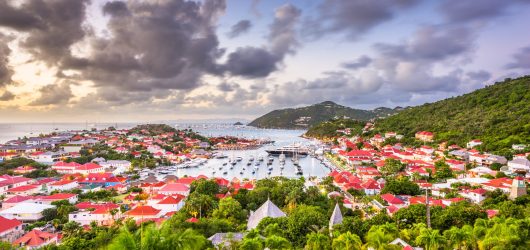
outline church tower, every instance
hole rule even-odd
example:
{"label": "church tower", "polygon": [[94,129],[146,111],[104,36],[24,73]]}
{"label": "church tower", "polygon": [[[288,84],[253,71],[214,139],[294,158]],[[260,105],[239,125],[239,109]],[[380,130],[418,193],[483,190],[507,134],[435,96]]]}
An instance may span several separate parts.
{"label": "church tower", "polygon": [[513,179],[510,193],[509,198],[513,200],[518,197],[525,195],[526,195],[526,182],[524,178],[520,176],[517,176]]}

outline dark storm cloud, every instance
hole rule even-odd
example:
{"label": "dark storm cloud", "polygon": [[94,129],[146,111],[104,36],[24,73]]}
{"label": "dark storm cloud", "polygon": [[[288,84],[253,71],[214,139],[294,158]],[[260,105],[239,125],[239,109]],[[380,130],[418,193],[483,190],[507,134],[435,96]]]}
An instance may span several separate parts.
{"label": "dark storm cloud", "polygon": [[223,82],[218,85],[217,86],[218,90],[222,91],[223,92],[231,92],[239,88],[239,85],[235,83],[234,83]]}
{"label": "dark storm cloud", "polygon": [[86,35],[82,25],[85,19],[85,12],[86,6],[89,0],[58,0],[52,1],[34,0],[23,3],[19,6],[15,8],[9,1],[1,3],[0,10],[0,26],[11,28],[15,30],[25,32],[28,36],[20,42],[21,47],[26,49],[34,55],[36,59],[41,60],[52,65],[59,65],[62,59],[71,57],[70,46],[79,41]]}
{"label": "dark storm cloud", "polygon": [[392,19],[397,11],[409,8],[416,5],[419,1],[417,0],[400,0],[396,1],[378,0],[326,0],[318,7],[318,16],[307,20],[304,29],[304,34],[313,38],[317,38],[330,33],[342,33],[351,39],[356,39],[363,33],[384,22]]}
{"label": "dark storm cloud", "polygon": [[472,80],[483,82],[489,80],[491,77],[491,73],[488,72],[483,70],[478,70],[480,71],[475,71],[467,72],[466,75],[468,77]]}
{"label": "dark storm cloud", "polygon": [[517,53],[513,55],[514,61],[506,65],[506,68],[511,69],[530,69],[530,46],[522,48],[517,52]]}
{"label": "dark storm cloud", "polygon": [[53,105],[66,104],[73,96],[70,86],[70,83],[64,81],[60,83],[55,84],[47,85],[39,89],[40,95],[37,99],[30,103],[29,105],[37,106],[46,105]]}
{"label": "dark storm cloud", "polygon": [[243,34],[248,32],[252,26],[252,24],[250,20],[241,20],[232,26],[230,31],[228,32],[227,36],[230,38],[234,38],[239,36]]}
{"label": "dark storm cloud", "polygon": [[433,26],[426,26],[419,29],[407,43],[395,45],[387,44],[376,44],[375,48],[387,57],[396,58],[403,60],[416,60],[437,61],[446,59],[455,56],[460,55],[471,50],[475,44],[473,42],[475,37],[474,33],[471,29],[463,27]]}
{"label": "dark storm cloud", "polygon": [[10,66],[8,65],[9,61],[9,56],[11,52],[11,51],[7,44],[8,43],[10,39],[2,34],[1,32],[0,34],[0,88],[1,88],[6,85],[11,83],[11,77],[14,73]]}
{"label": "dark storm cloud", "polygon": [[355,60],[356,61],[345,62],[341,64],[342,67],[348,69],[353,69],[351,70],[362,68],[367,66],[372,62],[372,58],[369,57],[365,55],[364,55]]}
{"label": "dark storm cloud", "polygon": [[262,48],[252,47],[242,47],[233,52],[228,55],[228,60],[224,68],[233,75],[237,75],[250,78],[264,77],[277,70],[279,65],[283,60],[286,55],[290,53],[294,53],[294,49],[298,44],[297,40],[296,27],[301,11],[293,5],[287,4],[276,9],[274,21],[270,26],[270,32],[268,36],[268,45]]}
{"label": "dark storm cloud", "polygon": [[12,93],[8,91],[3,91],[5,92],[1,95],[0,96],[0,101],[9,101],[14,99],[15,97],[16,96]]}
{"label": "dark storm cloud", "polygon": [[[93,80],[97,88],[110,87],[118,91],[136,91],[144,93],[144,99],[148,100],[152,90],[158,90],[193,89],[201,84],[200,78],[205,72],[217,73],[216,59],[223,55],[223,50],[219,48],[219,43],[214,29],[218,18],[224,11],[226,7],[224,1],[209,0],[200,2],[177,0],[169,1],[116,1],[106,3],[102,10],[109,19],[107,27],[109,33],[109,37],[90,37],[90,43],[93,53],[87,57],[70,59],[64,67],[78,69],[81,73],[77,78]],[[142,98],[142,95],[127,95],[134,99]],[[106,98],[113,99],[108,94]]]}
{"label": "dark storm cloud", "polygon": [[510,7],[520,4],[530,3],[528,0],[467,0],[463,1],[459,0],[445,0],[441,2],[440,7],[441,12],[449,21],[456,22],[463,22],[481,20],[485,20],[505,14]]}

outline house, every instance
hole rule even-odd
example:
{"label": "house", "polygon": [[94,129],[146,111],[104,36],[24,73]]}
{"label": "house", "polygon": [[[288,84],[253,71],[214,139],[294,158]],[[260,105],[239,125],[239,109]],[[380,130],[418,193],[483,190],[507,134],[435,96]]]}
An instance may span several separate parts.
{"label": "house", "polygon": [[474,140],[473,140],[467,143],[467,148],[473,148],[477,146],[482,145],[482,141],[477,139],[476,139]]}
{"label": "house", "polygon": [[21,236],[24,232],[22,225],[22,222],[16,219],[8,219],[1,216],[0,217],[0,239],[4,241],[11,242]]}
{"label": "house", "polygon": [[25,196],[15,195],[3,201],[2,200],[1,206],[2,204],[2,209],[6,209],[14,206],[19,203],[24,202],[31,202],[33,201],[33,197],[31,196]]}
{"label": "house", "polygon": [[45,196],[39,196],[35,197],[36,199],[34,203],[51,205],[51,203],[56,201],[65,200],[69,202],[71,204],[75,204],[78,200],[78,195],[73,193],[56,193],[56,194]]}
{"label": "house", "polygon": [[432,132],[424,131],[420,131],[415,134],[415,138],[422,141],[428,142],[432,142],[434,138],[434,134]]}
{"label": "house", "polygon": [[160,194],[167,195],[173,195],[180,194],[178,195],[188,196],[190,191],[190,189],[187,185],[180,183],[167,183],[158,190],[159,195]]}
{"label": "house", "polygon": [[374,195],[379,194],[382,188],[380,184],[375,180],[374,179],[370,179],[361,185],[363,188],[366,195]]}
{"label": "house", "polygon": [[106,203],[100,204],[96,203],[84,202],[76,205],[80,210],[69,214],[69,221],[74,221],[82,225],[89,225],[94,222],[101,226],[109,226],[113,224],[115,219],[120,218],[121,214],[119,211],[119,205],[111,203]]}
{"label": "house", "polygon": [[159,218],[163,215],[162,210],[151,207],[153,206],[143,205],[137,205],[137,206],[133,208],[133,209],[126,212],[125,211],[125,216],[132,218],[137,221],[143,221],[147,219],[155,219]]}
{"label": "house", "polygon": [[255,211],[251,211],[250,215],[248,220],[247,227],[250,230],[256,228],[261,220],[268,217],[275,218],[282,217],[286,217],[286,214],[278,208],[275,204],[270,201],[270,199],[267,199],[267,201]]}
{"label": "house", "polygon": [[23,236],[14,241],[13,244],[14,245],[18,247],[24,247],[28,249],[37,249],[50,244],[54,243],[58,243],[59,239],[58,234],[56,234],[45,232],[39,230],[33,229],[33,230],[27,233]]}
{"label": "house", "polygon": [[185,197],[181,195],[176,195],[174,196],[168,196],[164,198],[158,202],[152,205],[155,208],[160,210],[164,213],[171,212],[175,212],[180,210],[184,205],[184,199]]}
{"label": "house", "polygon": [[64,191],[73,189],[79,187],[79,185],[77,181],[73,180],[61,180],[47,184],[47,186],[50,192],[56,191],[56,190],[60,191]]}
{"label": "house", "polygon": [[23,185],[25,186],[20,186],[11,188],[7,190],[6,189],[6,193],[13,195],[31,195],[39,193],[41,189],[41,185]]}
{"label": "house", "polygon": [[55,206],[51,205],[31,203],[22,202],[14,206],[4,210],[0,211],[0,215],[8,219],[17,219],[23,221],[23,222],[36,221],[43,217],[42,212],[46,209],[51,208],[55,208]]}
{"label": "house", "polygon": [[511,172],[521,171],[530,172],[530,162],[528,159],[522,158],[516,158],[511,161],[508,162],[508,167]]}
{"label": "house", "polygon": [[30,173],[36,170],[37,169],[31,166],[21,166],[19,167],[18,167],[13,170],[15,172],[13,173],[19,174],[23,174]]}
{"label": "house", "polygon": [[461,196],[470,200],[474,203],[478,204],[482,202],[482,201],[486,199],[486,196],[487,190],[486,190],[482,188],[477,188],[479,189],[469,190],[465,190],[458,193],[461,195],[463,195]]}
{"label": "house", "polygon": [[405,202],[399,198],[393,195],[393,194],[388,193],[386,194],[382,194],[381,197],[383,200],[387,202],[389,206],[394,206],[398,208],[402,208],[402,207],[406,206]]}
{"label": "house", "polygon": [[29,178],[21,177],[23,176],[17,176],[4,175],[0,176],[0,195],[5,193],[8,189],[26,185],[30,184],[33,180]]}

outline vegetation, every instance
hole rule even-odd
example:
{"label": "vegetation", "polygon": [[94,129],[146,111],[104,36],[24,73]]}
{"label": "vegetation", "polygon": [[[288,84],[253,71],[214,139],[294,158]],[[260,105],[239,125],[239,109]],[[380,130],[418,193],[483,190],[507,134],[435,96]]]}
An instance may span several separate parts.
{"label": "vegetation", "polygon": [[360,134],[365,124],[365,122],[358,121],[349,119],[335,119],[324,122],[311,126],[305,134],[305,136],[314,138],[323,139],[328,139],[336,137],[342,135],[343,133],[337,131],[339,130],[350,129],[352,135]]}
{"label": "vegetation", "polygon": [[530,95],[530,76],[526,76],[515,79],[507,79],[468,94],[440,101],[406,109],[393,116],[376,121],[376,132],[394,131],[412,138],[416,132],[424,130],[434,132],[436,142],[447,141],[449,145],[454,144],[465,146],[467,142],[473,139],[479,139],[484,142],[479,148],[480,150],[497,152],[502,154],[514,144],[530,144]]}
{"label": "vegetation", "polygon": [[[395,109],[385,108],[379,108],[372,110],[365,110],[355,109],[343,106],[330,101],[320,103],[300,108],[293,108],[277,110],[272,111],[256,119],[247,125],[263,128],[303,129],[331,119],[342,118],[346,117],[356,120],[367,121],[375,118],[388,116],[395,113],[401,109],[397,108]],[[301,117],[308,117],[309,119],[304,119]]]}

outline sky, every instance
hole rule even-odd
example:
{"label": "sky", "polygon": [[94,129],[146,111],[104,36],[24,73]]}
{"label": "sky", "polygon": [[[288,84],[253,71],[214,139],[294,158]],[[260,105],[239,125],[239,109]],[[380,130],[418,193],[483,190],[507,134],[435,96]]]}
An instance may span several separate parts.
{"label": "sky", "polygon": [[0,122],[131,122],[169,120],[255,118],[274,109],[303,106],[330,100],[346,106],[365,109],[417,105],[467,93],[495,82],[528,74],[530,70],[530,0],[300,0],[296,1],[264,0],[138,0],[118,1],[96,0],[0,0]]}

